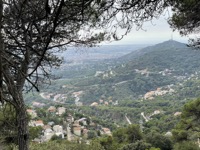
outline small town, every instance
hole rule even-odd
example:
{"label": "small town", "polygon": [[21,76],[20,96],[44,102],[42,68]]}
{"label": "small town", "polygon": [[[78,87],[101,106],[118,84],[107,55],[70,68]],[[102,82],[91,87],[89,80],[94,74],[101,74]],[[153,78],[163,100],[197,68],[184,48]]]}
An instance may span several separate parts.
{"label": "small town", "polygon": [[105,135],[109,135],[111,136],[112,134],[109,128],[102,127],[102,126],[93,122],[88,118],[83,117],[81,118],[75,118],[72,114],[68,113],[67,112],[65,107],[59,107],[51,106],[46,110],[45,110],[48,115],[53,118],[61,118],[62,121],[59,121],[59,124],[53,121],[49,120],[45,122],[44,120],[40,119],[37,120],[38,116],[37,112],[33,109],[27,109],[27,113],[30,115],[31,119],[29,122],[29,127],[33,127],[34,128],[38,127],[42,130],[41,131],[36,138],[32,139],[34,142],[43,143],[41,142],[46,142],[54,138],[55,139],[67,139],[68,141],[81,143],[82,142],[89,143],[89,139],[91,139],[97,136]]}

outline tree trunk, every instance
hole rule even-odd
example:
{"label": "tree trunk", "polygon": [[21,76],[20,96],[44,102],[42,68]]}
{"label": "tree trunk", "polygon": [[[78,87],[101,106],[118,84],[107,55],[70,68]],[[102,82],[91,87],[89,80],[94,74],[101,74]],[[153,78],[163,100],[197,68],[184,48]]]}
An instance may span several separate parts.
{"label": "tree trunk", "polygon": [[17,109],[17,117],[18,133],[18,142],[19,150],[26,150],[30,149],[28,148],[29,142],[28,144],[29,140],[28,124],[28,118],[24,102],[23,98],[22,93],[19,93],[19,97],[17,98],[20,98],[20,106],[18,111]]}
{"label": "tree trunk", "polygon": [[3,72],[2,67],[3,65],[2,62],[3,64],[2,60],[2,56],[4,48],[3,44],[2,29],[2,23],[3,9],[3,2],[4,1],[0,0],[0,103],[3,103],[3,94],[2,96],[3,92],[2,93],[3,89],[3,79],[2,70]]}

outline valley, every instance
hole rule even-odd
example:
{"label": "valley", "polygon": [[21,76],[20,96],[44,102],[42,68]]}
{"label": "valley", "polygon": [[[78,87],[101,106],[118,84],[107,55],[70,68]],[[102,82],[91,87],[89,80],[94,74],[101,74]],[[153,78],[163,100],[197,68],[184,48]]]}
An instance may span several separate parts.
{"label": "valley", "polygon": [[[93,129],[85,128],[92,131],[96,137],[100,130],[96,127],[101,125],[101,132],[103,132],[103,128],[108,128],[111,132],[120,127],[125,127],[129,124],[138,124],[144,133],[154,130],[162,134],[168,134],[174,128],[179,120],[183,106],[190,100],[199,97],[200,83],[200,53],[182,43],[170,40],[153,46],[149,46],[138,50],[134,50],[129,53],[118,56],[112,56],[112,52],[109,52],[111,56],[102,58],[102,55],[94,60],[89,59],[81,59],[81,64],[72,60],[64,62],[60,69],[52,71],[54,78],[52,78],[50,85],[42,85],[40,93],[36,92],[25,94],[26,104],[34,110],[46,109],[51,106],[63,107],[71,113],[64,115],[71,115],[77,119],[87,118],[96,125]],[[44,119],[44,116],[40,116],[36,119]],[[70,132],[68,127],[67,129],[68,134],[74,134]],[[62,120],[57,122],[63,126]],[[51,117],[47,120],[46,122],[52,121]]]}

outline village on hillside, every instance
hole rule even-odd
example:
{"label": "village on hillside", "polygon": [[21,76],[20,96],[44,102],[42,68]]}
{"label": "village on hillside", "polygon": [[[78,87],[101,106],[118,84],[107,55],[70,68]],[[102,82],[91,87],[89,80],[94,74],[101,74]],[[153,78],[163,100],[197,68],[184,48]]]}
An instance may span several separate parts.
{"label": "village on hillside", "polygon": [[61,139],[66,139],[69,141],[81,142],[85,142],[88,143],[90,138],[91,139],[97,136],[106,135],[112,135],[111,130],[100,125],[96,123],[95,123],[89,118],[73,116],[73,114],[67,112],[65,107],[60,107],[50,106],[47,110],[45,110],[46,114],[50,115],[51,118],[59,118],[62,120],[57,123],[55,121],[49,120],[44,121],[43,119],[37,119],[39,118],[37,113],[36,110],[32,109],[27,109],[27,113],[30,115],[31,119],[29,122],[29,127],[35,128],[40,127],[41,131],[38,137],[33,139],[32,140],[39,143],[46,142],[54,138]]}

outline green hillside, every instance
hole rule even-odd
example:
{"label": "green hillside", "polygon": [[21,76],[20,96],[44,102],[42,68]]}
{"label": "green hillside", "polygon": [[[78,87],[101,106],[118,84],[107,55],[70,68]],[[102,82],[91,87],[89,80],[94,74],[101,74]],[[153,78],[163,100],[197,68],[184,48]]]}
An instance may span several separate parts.
{"label": "green hillside", "polygon": [[183,75],[186,73],[192,73],[200,68],[199,63],[200,65],[199,58],[200,56],[199,51],[197,51],[186,46],[186,44],[181,43],[174,41],[167,41],[162,43],[161,43],[154,46],[148,47],[141,50],[136,51],[125,56],[121,58],[130,61],[127,65],[128,68],[124,68],[127,70],[135,68],[139,69],[143,69],[148,68],[150,72],[151,71],[161,71],[164,69],[172,69],[175,74],[178,75],[178,74]]}
{"label": "green hillside", "polygon": [[[185,44],[170,40],[159,44],[135,51],[118,59],[106,61],[100,61],[96,63],[90,63],[83,65],[81,70],[77,67],[71,68],[66,74],[72,72],[70,78],[63,78],[60,80],[54,80],[51,85],[44,89],[42,92],[57,93],[63,94],[67,94],[68,99],[66,99],[66,103],[71,103],[73,98],[72,92],[83,91],[83,93],[80,97],[80,101],[87,106],[93,102],[98,102],[100,99],[116,101],[129,100],[135,100],[139,98],[143,98],[145,93],[156,90],[158,88],[166,89],[170,86],[173,90],[180,91],[183,95],[177,94],[175,95],[181,97],[189,98],[194,97],[199,94],[192,92],[196,94],[187,94],[188,92],[183,93],[186,89],[190,91],[190,86],[198,79],[200,68],[200,52],[186,46]],[[188,88],[180,88],[179,84],[186,84]],[[76,72],[76,74],[73,79],[73,72]],[[63,71],[66,68],[62,67]],[[187,82],[192,82],[190,84]]]}
{"label": "green hillside", "polygon": [[166,41],[166,42],[153,46],[149,47],[133,52],[126,56],[124,56],[117,61],[122,62],[122,64],[114,67],[112,69],[108,70],[96,77],[95,76],[91,76],[87,78],[74,81],[73,84],[77,89],[83,90],[85,94],[83,95],[82,100],[85,104],[99,100],[102,97],[111,97],[115,100],[132,99],[137,99],[142,96],[149,91],[155,90],[160,87],[165,87],[172,84],[175,85],[191,78],[191,74],[192,75],[198,76],[200,69],[200,60],[199,62],[200,55],[199,51],[194,50],[188,47],[184,44],[174,41]]}
{"label": "green hillside", "polygon": [[[74,72],[77,74],[69,76],[71,70],[73,74],[73,66],[70,71],[65,68],[66,70],[61,73],[69,72],[69,74],[64,78],[52,80],[51,85],[43,87],[40,93],[30,94],[25,94],[26,102],[31,105],[35,102],[43,103],[47,108],[51,105],[63,106],[77,114],[83,114],[90,117],[95,122],[111,129],[111,130],[115,130],[117,126],[127,126],[127,120],[125,116],[127,116],[131,122],[142,125],[146,129],[144,130],[147,134],[150,130],[154,130],[163,134],[173,129],[179,120],[181,118],[174,115],[176,113],[181,111],[184,104],[188,102],[191,99],[200,97],[200,80],[199,76],[200,70],[200,52],[188,47],[184,44],[174,41],[167,41],[159,44],[135,51],[116,60],[92,62],[82,65],[81,69],[74,67]],[[149,118],[147,122],[142,116],[142,113]],[[92,103],[94,107],[90,107]],[[157,114],[154,112],[160,112]]]}

